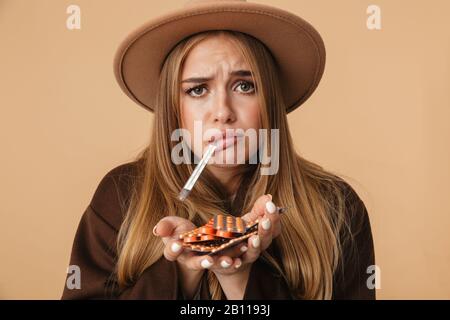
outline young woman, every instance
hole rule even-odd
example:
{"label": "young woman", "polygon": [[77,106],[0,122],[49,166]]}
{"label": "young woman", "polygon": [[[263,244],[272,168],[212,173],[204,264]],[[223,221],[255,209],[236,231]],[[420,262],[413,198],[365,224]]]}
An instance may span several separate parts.
{"label": "young woman", "polygon": [[[364,204],[352,188],[341,178],[304,159],[295,152],[287,121],[287,113],[299,106],[313,93],[323,72],[325,52],[320,36],[309,24],[299,17],[275,8],[239,1],[193,1],[182,9],[154,20],[132,33],[117,51],[115,67],[116,75],[123,90],[137,103],[155,113],[150,145],[134,161],[113,169],[103,178],[82,218],[75,238],[70,264],[78,266],[81,272],[81,287],[66,286],[62,298],[181,299],[375,299],[375,290],[368,287],[368,267],[374,264],[374,250],[369,218]],[[204,224],[217,214],[243,216],[245,220],[260,219],[257,235],[216,255],[200,255],[183,247],[177,236],[183,232]],[[173,141],[173,133],[184,128],[183,142],[187,145],[190,159],[201,158],[203,149],[210,143],[218,144],[213,157],[185,201],[180,201],[177,196],[195,167],[194,163],[174,161],[174,149],[179,141]],[[238,163],[234,152],[240,145],[238,135],[227,136],[224,132],[231,130],[276,130],[277,136],[265,137],[269,150],[276,150],[279,164],[263,175],[260,152],[263,144],[244,143],[244,163]],[[289,208],[281,216],[275,208],[279,206]],[[206,132],[212,129],[220,133],[207,136]],[[197,124],[201,124],[200,134],[195,132]],[[259,161],[251,164],[256,154]]]}

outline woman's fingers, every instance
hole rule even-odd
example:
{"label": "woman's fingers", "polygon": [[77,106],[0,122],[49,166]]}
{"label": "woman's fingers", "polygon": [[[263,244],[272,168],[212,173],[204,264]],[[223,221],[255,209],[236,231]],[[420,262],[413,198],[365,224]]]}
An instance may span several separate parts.
{"label": "woman's fingers", "polygon": [[247,242],[243,242],[231,248],[227,249],[222,252],[218,256],[214,256],[215,259],[214,264],[211,268],[213,272],[223,274],[230,274],[235,272],[243,265],[242,260],[240,257],[248,250],[248,246]]}
{"label": "woman's fingers", "polygon": [[182,264],[187,268],[193,270],[199,270],[208,269],[212,267],[215,263],[215,258],[207,255],[198,255],[193,252],[189,252],[183,251],[180,241],[175,240],[171,240],[165,247],[164,251],[164,255],[167,260],[172,261],[177,261]]}
{"label": "woman's fingers", "polygon": [[247,251],[248,247],[247,242],[245,241],[242,242],[236,245],[226,249],[217,254],[217,256],[227,256],[233,258],[239,257],[240,256]]}
{"label": "woman's fingers", "polygon": [[166,259],[170,261],[174,261],[177,260],[180,255],[183,251],[183,248],[181,242],[176,240],[168,240],[165,246],[164,251],[164,255]]}
{"label": "woman's fingers", "polygon": [[218,258],[218,262],[216,268],[216,270],[219,266],[222,269],[229,269],[234,263],[233,259],[231,257],[227,256],[222,256]]}
{"label": "woman's fingers", "polygon": [[242,259],[238,257],[238,258],[233,259],[230,257],[226,256],[222,256],[217,259],[215,264],[214,265],[211,270],[212,271],[216,274],[220,274],[225,275],[236,273],[242,269],[243,263]]}
{"label": "woman's fingers", "polygon": [[272,241],[272,235],[273,223],[270,218],[266,215],[260,220],[260,222],[258,228],[258,233],[260,240],[260,250],[262,251],[266,249],[269,246]]}
{"label": "woman's fingers", "polygon": [[231,274],[237,272],[241,267],[243,263],[240,257],[233,259],[229,257],[225,256],[221,256],[223,257],[220,257],[215,266],[213,270],[215,272],[223,274]]}
{"label": "woman's fingers", "polygon": [[190,269],[195,270],[201,270],[208,269],[212,268],[215,263],[215,258],[208,255],[201,255],[203,256],[195,255],[194,254],[190,256],[184,261],[185,266]]}
{"label": "woman's fingers", "polygon": [[169,261],[177,261],[182,263],[188,268],[194,270],[210,269],[225,273],[230,273],[235,272],[245,264],[251,263],[257,260],[263,250],[270,246],[273,239],[281,233],[280,216],[275,205],[272,201],[271,195],[265,195],[258,198],[251,212],[243,216],[244,220],[249,221],[259,219],[258,234],[251,237],[245,242],[236,245],[223,251],[216,256],[204,255],[198,255],[193,252],[185,251],[180,240],[176,237],[181,233],[194,229],[196,227],[190,221],[180,217],[170,216],[161,219],[155,227],[153,233],[157,236],[161,236],[165,244],[164,255]]}
{"label": "woman's fingers", "polygon": [[259,218],[264,215],[267,202],[268,203],[272,203],[272,197],[269,193],[268,195],[264,195],[258,198],[253,206],[251,211],[243,216],[241,217],[246,221],[253,221]]}
{"label": "woman's fingers", "polygon": [[265,215],[261,219],[259,223],[258,229],[258,233],[261,237],[261,249],[264,250],[271,244],[272,240],[278,236],[281,232],[280,218],[280,214],[277,212],[271,212],[267,207],[265,210]]}
{"label": "woman's fingers", "polygon": [[190,221],[186,219],[180,217],[174,216],[168,216],[161,219],[155,226],[153,230],[154,235],[162,237],[164,244],[167,244],[170,239],[175,239],[177,235],[195,228],[195,225]]}
{"label": "woman's fingers", "polygon": [[258,234],[260,235],[261,247],[261,251],[266,249],[270,245],[271,241],[275,238],[281,233],[280,216],[275,205],[272,200],[272,196],[270,194],[259,197],[256,201],[251,212],[247,214],[242,218],[247,221],[251,221],[259,218]]}
{"label": "woman's fingers", "polygon": [[261,252],[261,239],[259,235],[253,235],[247,240],[248,247],[247,251],[241,256],[241,259],[243,263],[251,263],[257,260]]}
{"label": "woman's fingers", "polygon": [[242,262],[241,258],[236,258],[235,261],[234,266],[233,264],[234,269],[238,269],[242,266]]}

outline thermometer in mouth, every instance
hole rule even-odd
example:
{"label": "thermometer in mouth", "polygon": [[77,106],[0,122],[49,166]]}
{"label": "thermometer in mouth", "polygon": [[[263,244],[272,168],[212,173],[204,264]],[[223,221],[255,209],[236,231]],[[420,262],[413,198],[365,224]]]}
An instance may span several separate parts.
{"label": "thermometer in mouth", "polygon": [[205,153],[200,161],[195,168],[193,172],[186,183],[183,188],[180,192],[178,196],[179,200],[183,201],[187,198],[200,175],[203,170],[217,147],[217,144],[209,144],[207,149]]}

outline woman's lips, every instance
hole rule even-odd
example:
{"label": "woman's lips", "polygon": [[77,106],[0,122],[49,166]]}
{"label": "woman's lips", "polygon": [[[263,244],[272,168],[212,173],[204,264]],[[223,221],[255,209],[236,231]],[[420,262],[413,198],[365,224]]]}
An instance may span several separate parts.
{"label": "woman's lips", "polygon": [[221,138],[217,140],[214,140],[212,143],[216,145],[218,147],[215,149],[215,153],[216,152],[222,151],[232,146],[237,144],[239,138],[243,138],[241,136],[237,136],[236,135],[232,136]]}

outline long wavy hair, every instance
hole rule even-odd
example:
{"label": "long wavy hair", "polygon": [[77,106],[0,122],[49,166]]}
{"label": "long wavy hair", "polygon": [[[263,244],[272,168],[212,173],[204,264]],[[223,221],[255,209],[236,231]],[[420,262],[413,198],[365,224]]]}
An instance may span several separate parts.
{"label": "long wavy hair", "polygon": [[[175,165],[171,160],[171,150],[177,142],[171,141],[171,133],[180,126],[180,77],[184,62],[191,49],[202,40],[220,34],[228,35],[251,67],[261,108],[261,124],[264,129],[279,128],[279,169],[276,175],[260,175],[261,164],[254,164],[248,183],[248,192],[243,200],[242,213],[249,212],[257,198],[265,194],[271,194],[275,204],[290,207],[281,219],[282,233],[273,241],[278,257],[271,256],[267,251],[262,253],[262,258],[280,272],[288,285],[293,297],[301,299],[331,299],[333,287],[333,275],[339,264],[342,246],[339,235],[346,224],[344,212],[344,198],[338,185],[341,180],[338,176],[303,158],[296,153],[290,133],[283,99],[278,78],[276,62],[268,49],[259,40],[242,33],[222,30],[199,33],[185,39],[176,45],[166,58],[161,71],[150,143],[136,158],[142,164],[131,194],[125,217],[120,229],[117,241],[118,258],[116,268],[117,283],[121,289],[132,285],[145,270],[163,256],[163,242],[149,231],[168,213],[191,220],[197,225],[206,223],[216,213],[230,214],[224,206],[222,187],[206,169],[195,186],[195,191],[182,203],[177,198],[179,192],[194,169],[194,164]],[[217,279],[211,271],[207,270],[209,291],[213,299],[222,299],[223,292]]]}

